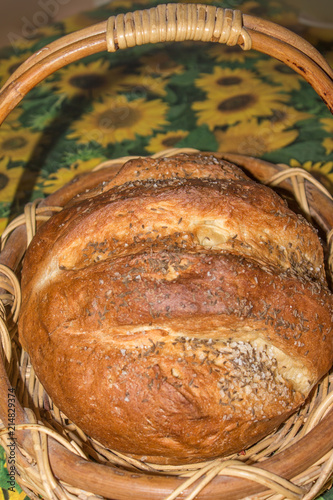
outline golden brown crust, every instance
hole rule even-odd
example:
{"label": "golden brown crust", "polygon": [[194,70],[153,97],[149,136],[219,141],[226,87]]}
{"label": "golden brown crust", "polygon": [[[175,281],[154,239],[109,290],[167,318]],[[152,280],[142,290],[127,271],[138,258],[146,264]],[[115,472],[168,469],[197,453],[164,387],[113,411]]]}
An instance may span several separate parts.
{"label": "golden brown crust", "polygon": [[272,430],[300,405],[318,379],[330,368],[333,359],[332,298],[324,279],[322,249],[314,230],[305,220],[291,212],[283,201],[269,189],[250,180],[236,167],[207,155],[183,155],[168,159],[131,161],[107,184],[87,199],[80,198],[54,217],[40,229],[26,255],[23,276],[23,302],[19,328],[22,344],[29,353],[38,376],[57,405],[86,432],[109,447],[134,455],[165,463],[193,462],[240,450]]}

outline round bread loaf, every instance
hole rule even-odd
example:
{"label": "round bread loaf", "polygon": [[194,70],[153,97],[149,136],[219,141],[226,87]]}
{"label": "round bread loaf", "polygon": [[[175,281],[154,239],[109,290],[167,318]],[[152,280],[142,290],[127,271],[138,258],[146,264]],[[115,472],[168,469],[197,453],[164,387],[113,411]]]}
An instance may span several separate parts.
{"label": "round bread loaf", "polygon": [[56,405],[84,431],[107,447],[151,462],[175,464],[200,461],[242,450],[273,430],[302,404],[315,384],[331,367],[333,360],[333,299],[326,282],[321,244],[314,229],[303,217],[292,212],[278,195],[270,189],[251,180],[237,167],[208,154],[183,154],[168,158],[145,158],[128,161],[112,180],[89,192],[78,196],[39,229],[26,254],[22,278],[23,303],[19,324],[20,339],[42,384]]}

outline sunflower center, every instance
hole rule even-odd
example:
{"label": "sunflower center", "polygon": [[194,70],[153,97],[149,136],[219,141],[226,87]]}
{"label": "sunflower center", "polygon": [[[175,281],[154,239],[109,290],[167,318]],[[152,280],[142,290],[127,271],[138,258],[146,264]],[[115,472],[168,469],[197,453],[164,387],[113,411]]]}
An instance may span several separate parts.
{"label": "sunflower center", "polygon": [[221,86],[230,86],[239,84],[243,81],[242,80],[240,77],[235,76],[231,76],[229,77],[223,77],[217,80],[217,84]]}
{"label": "sunflower center", "polygon": [[239,94],[226,99],[220,102],[218,106],[218,110],[222,112],[236,111],[240,111],[247,108],[252,105],[256,102],[256,97],[252,94]]}
{"label": "sunflower center", "polygon": [[22,136],[16,136],[10,138],[6,140],[2,143],[1,148],[5,150],[14,150],[19,149],[23,147],[27,144],[27,140]]}
{"label": "sunflower center", "polygon": [[139,84],[133,84],[126,84],[123,86],[126,93],[127,92],[131,92],[137,96],[143,96],[147,94],[150,90],[148,86],[143,85]]}
{"label": "sunflower center", "polygon": [[159,70],[163,72],[163,71],[167,70],[172,69],[175,65],[174,61],[170,60],[165,60],[160,62],[155,67],[159,69]]}
{"label": "sunflower center", "polygon": [[183,136],[179,135],[174,135],[176,136],[171,136],[166,138],[162,141],[162,145],[166,147],[172,147],[178,142],[183,139]]}
{"label": "sunflower center", "polygon": [[102,128],[107,129],[114,129],[120,127],[129,127],[135,124],[140,119],[141,115],[139,110],[126,106],[122,106],[120,107],[115,107],[111,109],[107,110],[101,114],[99,120],[99,124]]}
{"label": "sunflower center", "polygon": [[280,73],[285,74],[295,74],[295,72],[288,66],[284,64],[276,64],[275,66],[274,64],[274,69]]}
{"label": "sunflower center", "polygon": [[8,185],[9,181],[8,177],[5,174],[1,173],[0,174],[0,191],[4,189]]}
{"label": "sunflower center", "polygon": [[288,117],[287,113],[285,111],[276,109],[272,109],[273,113],[271,118],[270,121],[274,123],[283,121],[284,120]]}
{"label": "sunflower center", "polygon": [[92,73],[89,74],[76,75],[70,78],[69,82],[72,86],[81,90],[90,90],[102,87],[106,82],[105,76],[93,73]]}

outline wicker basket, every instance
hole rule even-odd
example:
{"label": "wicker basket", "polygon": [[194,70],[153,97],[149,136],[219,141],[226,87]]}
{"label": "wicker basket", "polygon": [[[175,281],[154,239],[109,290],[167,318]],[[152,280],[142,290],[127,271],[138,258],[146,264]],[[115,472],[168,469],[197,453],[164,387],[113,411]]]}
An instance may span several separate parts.
{"label": "wicker basket", "polygon": [[[312,392],[305,406],[275,432],[247,450],[231,457],[183,467],[159,466],[142,463],[105,448],[87,436],[63,415],[50,399],[36,377],[28,356],[19,345],[16,326],[20,305],[20,285],[17,277],[24,253],[39,225],[62,207],[75,194],[111,178],[127,158],[121,158],[101,165],[91,173],[66,186],[44,200],[27,205],[24,214],[10,224],[3,235],[0,259],[0,329],[3,353],[0,365],[0,415],[3,425],[0,435],[0,442],[7,452],[8,459],[15,458],[13,476],[30,497],[81,499],[90,498],[135,499],[140,500],[185,498],[216,499],[312,499],[331,485],[333,466],[333,373],[327,375]],[[281,60],[303,76],[332,110],[333,106],[333,72],[314,48],[296,35],[270,22],[225,9],[201,5],[169,4],[146,10],[112,17],[107,21],[62,38],[29,58],[12,76],[0,93],[0,122],[4,120],[9,113],[34,86],[56,70],[85,56],[104,50],[114,51],[131,46],[168,41],[201,40],[242,46],[245,50],[253,48]],[[222,157],[239,165],[265,184],[278,185],[286,192],[292,193],[305,215],[316,223],[327,237],[327,254],[328,272],[332,277],[333,265],[333,200],[331,195],[305,171],[272,164],[252,158],[229,154]],[[181,150],[167,150],[158,155],[170,155]]]}

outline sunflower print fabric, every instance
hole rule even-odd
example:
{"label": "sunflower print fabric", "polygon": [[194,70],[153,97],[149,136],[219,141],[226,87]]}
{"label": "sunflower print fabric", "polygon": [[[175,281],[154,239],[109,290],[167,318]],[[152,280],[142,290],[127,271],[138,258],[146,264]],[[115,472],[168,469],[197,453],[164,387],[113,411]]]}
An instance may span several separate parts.
{"label": "sunflower print fabric", "polygon": [[[333,193],[333,118],[326,106],[306,82],[282,63],[260,53],[211,43],[186,42],[140,46],[111,54],[100,53],[63,68],[33,89],[0,128],[0,233],[4,230],[9,221],[21,213],[27,202],[46,196],[62,186],[78,174],[89,171],[105,160],[130,155],[149,155],[171,147],[191,147],[201,150],[245,154],[307,170]],[[92,11],[77,15],[52,25],[39,27],[28,40],[17,36],[8,47],[0,49],[0,86],[4,83],[20,64],[36,51],[65,34],[105,20],[111,15],[154,6],[161,2],[150,0],[115,0]],[[333,32],[299,25],[296,13],[282,1],[268,0],[223,0],[223,8],[240,9],[243,13],[269,19],[300,34],[317,47],[333,66]],[[16,492],[8,490],[5,460],[3,453],[0,457],[2,498],[20,500],[26,496],[17,486]],[[333,493],[327,492],[321,498],[333,500]],[[219,2],[209,0],[205,3],[221,6]]]}

